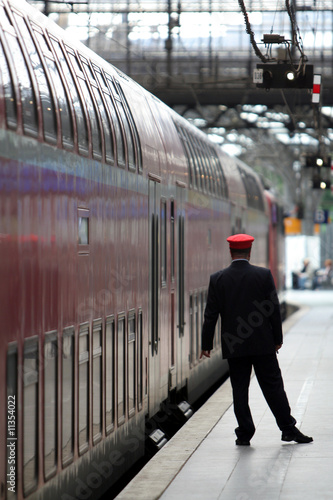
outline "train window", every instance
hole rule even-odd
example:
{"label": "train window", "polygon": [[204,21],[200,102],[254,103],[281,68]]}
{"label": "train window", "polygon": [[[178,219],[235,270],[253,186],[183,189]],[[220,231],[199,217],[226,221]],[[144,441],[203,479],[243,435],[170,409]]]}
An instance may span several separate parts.
{"label": "train window", "polygon": [[161,200],[161,224],[160,228],[161,234],[160,238],[161,240],[161,282],[162,287],[166,287],[167,271],[167,204],[166,200]]}
{"label": "train window", "polygon": [[7,13],[7,12],[1,4],[0,7],[0,14],[1,24],[3,28],[4,29],[8,31],[14,30],[10,19]]}
{"label": "train window", "polygon": [[80,56],[80,59],[83,66],[86,74],[89,79],[95,81],[95,76],[88,62],[84,57]]}
{"label": "train window", "polygon": [[[8,483],[14,480],[14,484],[17,485],[17,468],[13,463],[13,457],[18,457],[17,436],[17,431],[18,419],[17,410],[18,406],[17,393],[17,343],[12,343],[8,345],[7,356],[6,376],[7,392],[7,445],[6,449],[7,455],[6,459],[7,469],[6,473],[7,483],[7,491],[9,491],[10,486],[12,486]],[[15,498],[15,493],[12,497],[8,494],[7,498]]]}
{"label": "train window", "polygon": [[170,263],[171,281],[174,282],[175,276],[175,204],[174,200],[171,200],[170,205]]}
{"label": "train window", "polygon": [[218,166],[216,160],[215,162],[214,152],[213,148],[207,146],[207,157],[210,167],[213,182],[213,186],[214,192],[216,195],[221,197],[223,193],[222,192],[221,170]]}
{"label": "train window", "polygon": [[135,374],[136,370],[136,324],[135,311],[130,311],[128,318],[128,349],[127,351],[128,363],[128,413],[129,417],[135,413],[135,388],[136,378]]}
{"label": "train window", "polygon": [[57,335],[55,331],[51,333],[45,334],[44,351],[44,469],[45,479],[47,479],[56,473],[57,459],[57,388],[58,372],[57,368],[58,364],[58,354]]}
{"label": "train window", "polygon": [[193,362],[193,358],[194,332],[194,320],[193,301],[193,297],[192,293],[189,297],[189,308],[190,328],[190,338],[189,357],[190,364],[191,366]]}
{"label": "train window", "polygon": [[195,184],[198,189],[201,190],[203,189],[202,178],[201,166],[199,160],[196,148],[194,139],[192,134],[191,134],[186,131],[187,139],[188,137],[188,142],[193,160],[195,173],[195,177],[196,181]]}
{"label": "train window", "polygon": [[89,210],[85,209],[78,209],[78,244],[81,245],[88,245],[89,243]]}
{"label": "train window", "polygon": [[182,129],[184,141],[188,155],[190,159],[190,178],[192,178],[193,185],[196,189],[200,186],[200,181],[196,162],[195,157],[195,153],[192,147],[192,145],[190,141],[189,135],[185,129]]}
{"label": "train window", "polygon": [[21,32],[24,38],[26,47],[28,51],[30,59],[36,78],[38,84],[42,109],[44,132],[45,139],[51,142],[56,142],[57,136],[56,118],[54,104],[51,90],[45,74],[43,66],[33,40],[31,37],[30,33],[24,20],[19,14],[15,16]]}
{"label": "train window", "polygon": [[215,169],[212,163],[211,158],[210,152],[208,147],[204,141],[202,141],[202,146],[204,154],[205,160],[209,174],[210,184],[211,193],[215,195],[219,194],[217,186],[217,176],[218,174]]}
{"label": "train window", "polygon": [[73,125],[67,96],[56,65],[54,61],[50,57],[45,57],[45,61],[47,65],[51,78],[54,84],[54,88],[57,96],[58,103],[58,107],[60,114],[61,124],[62,142],[64,147],[68,149],[73,149]]}
{"label": "train window", "polygon": [[129,121],[131,125],[131,129],[133,134],[133,139],[136,145],[136,149],[137,155],[136,159],[139,173],[140,172],[142,172],[142,156],[141,145],[137,129],[135,124],[134,119],[123,91],[119,84],[118,85],[118,89],[122,99],[123,104],[127,114]]}
{"label": "train window", "polygon": [[135,149],[134,145],[136,144],[137,148],[137,157],[139,165],[139,170],[142,171],[141,161],[138,159],[141,158],[141,150],[139,142],[139,139],[132,115],[128,106],[124,93],[122,89],[117,81],[115,81],[113,87],[118,97],[114,99],[118,106],[119,112],[124,126],[126,138],[128,155],[128,165],[131,170],[135,170],[136,163],[135,158]]}
{"label": "train window", "polygon": [[254,176],[248,172],[247,172],[238,166],[238,169],[242,179],[245,189],[247,198],[248,206],[259,210],[264,211],[264,204],[262,194],[260,189]]}
{"label": "train window", "polygon": [[143,355],[142,332],[143,325],[142,323],[143,319],[142,314],[142,310],[139,310],[138,314],[137,337],[137,375],[138,373],[137,390],[138,408],[140,411],[142,407],[143,393],[143,363],[142,359]]}
{"label": "train window", "polygon": [[98,80],[100,87],[104,92],[109,93],[109,90],[104,75],[101,71],[97,66],[93,65],[94,70]]}
{"label": "train window", "polygon": [[117,387],[118,391],[117,412],[118,423],[119,425],[123,423],[125,419],[125,317],[118,317],[118,324],[117,347],[117,380],[118,382]]}
{"label": "train window", "polygon": [[40,47],[44,54],[50,55],[52,54],[50,50],[50,48],[46,39],[43,33],[40,32],[36,26],[31,23],[33,27],[37,41]]}
{"label": "train window", "polygon": [[207,173],[205,167],[200,147],[200,143],[198,139],[193,135],[192,134],[191,139],[195,151],[195,155],[198,163],[200,179],[201,179],[201,188],[204,192],[208,191]]}
{"label": "train window", "polygon": [[[125,141],[123,136],[123,132],[121,127],[119,117],[116,110],[115,106],[114,101],[109,93],[105,94],[105,99],[108,106],[111,119],[114,129],[116,137],[117,151],[117,160],[118,166],[123,167],[125,166]],[[112,86],[112,80],[111,76],[107,75],[106,79]]]}
{"label": "train window", "polygon": [[114,343],[115,327],[114,320],[113,316],[106,319],[105,344],[105,368],[106,372],[105,381],[105,390],[106,394],[105,401],[105,416],[106,434],[110,433],[114,426]]}
{"label": "train window", "polygon": [[76,57],[76,56],[72,50],[67,47],[66,47],[69,58],[72,64],[73,69],[76,74],[81,76],[82,77],[83,77],[83,73],[80,65]]}
{"label": "train window", "polygon": [[215,150],[212,147],[211,151],[212,157],[215,163],[216,167],[216,168],[219,172],[220,186],[221,193],[223,198],[228,198],[229,194],[228,193],[228,188],[223,169],[217,154]]}
{"label": "train window", "polygon": [[79,434],[78,439],[79,449],[79,453],[82,454],[88,449],[89,435],[89,326],[86,324],[80,326],[79,337],[79,371],[78,390],[79,394],[78,401],[79,399],[78,418],[78,430]]}
{"label": "train window", "polygon": [[194,165],[193,160],[185,131],[181,126],[175,123],[176,128],[182,144],[185,155],[187,159],[188,166],[189,180],[189,184],[191,188],[194,184],[195,180],[194,171]]}
{"label": "train window", "polygon": [[69,327],[63,330],[62,349],[62,463],[64,467],[73,461],[74,443],[74,327]]}
{"label": "train window", "polygon": [[105,153],[106,161],[112,164],[114,160],[113,145],[113,139],[110,124],[105,106],[99,90],[99,89],[94,86],[90,87],[92,88],[96,101],[101,119],[104,133]]}
{"label": "train window", "polygon": [[38,458],[38,429],[39,425],[38,418],[38,386],[39,382],[38,365],[38,338],[30,338],[25,340],[23,356],[23,446],[23,485],[24,495],[27,496],[37,488]]}
{"label": "train window", "polygon": [[118,166],[123,167],[125,166],[125,154],[123,137],[118,116],[115,109],[114,104],[110,95],[106,93],[104,93],[105,100],[109,111],[109,115],[114,129],[116,139],[117,155],[117,162]]}
{"label": "train window", "polygon": [[16,103],[16,99],[13,85],[9,69],[4,51],[0,41],[0,79],[2,84],[5,102],[7,126],[11,128],[16,128],[17,124]]}
{"label": "train window", "polygon": [[78,148],[80,153],[84,155],[88,155],[88,136],[87,125],[85,115],[83,109],[82,103],[71,72],[68,64],[61,47],[59,42],[51,37],[51,41],[58,58],[61,67],[64,73],[65,77],[73,103],[76,121],[76,129],[78,144]]}
{"label": "train window", "polygon": [[198,299],[198,295],[196,294],[194,298],[194,305],[195,325],[195,343],[194,350],[195,350],[194,354],[194,358],[197,360],[199,357],[199,312]]}
{"label": "train window", "polygon": [[102,150],[101,145],[101,134],[100,127],[96,112],[88,86],[86,81],[79,77],[78,81],[81,87],[90,122],[90,126],[92,143],[93,156],[100,159]]}
{"label": "train window", "polygon": [[8,33],[7,34],[8,44],[11,50],[12,58],[15,63],[16,72],[19,83],[21,103],[22,107],[23,125],[24,132],[28,135],[34,136],[36,137],[38,133],[37,116],[36,102],[32,84],[28,70],[18,41],[16,37]]}
{"label": "train window", "polygon": [[103,372],[102,367],[102,326],[101,321],[96,321],[93,326],[92,351],[92,396],[93,412],[92,416],[93,436],[93,442],[95,443],[100,440],[102,431],[102,376]]}

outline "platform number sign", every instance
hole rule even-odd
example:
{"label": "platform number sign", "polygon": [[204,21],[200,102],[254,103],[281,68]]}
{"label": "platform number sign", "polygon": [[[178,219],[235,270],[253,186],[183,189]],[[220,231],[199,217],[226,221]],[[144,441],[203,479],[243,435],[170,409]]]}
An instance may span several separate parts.
{"label": "platform number sign", "polygon": [[260,84],[264,83],[263,82],[263,69],[254,69],[253,72],[253,83]]}
{"label": "platform number sign", "polygon": [[314,214],[314,223],[319,224],[324,224],[328,222],[328,210],[318,209],[317,209]]}

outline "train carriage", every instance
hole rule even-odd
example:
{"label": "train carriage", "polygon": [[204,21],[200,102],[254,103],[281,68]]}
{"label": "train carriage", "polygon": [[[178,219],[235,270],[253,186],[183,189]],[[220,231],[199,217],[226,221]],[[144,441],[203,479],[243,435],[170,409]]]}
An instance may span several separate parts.
{"label": "train carriage", "polygon": [[59,27],[21,0],[0,0],[0,177],[1,193],[0,264],[1,268],[0,435],[0,498],[12,499],[97,498],[144,454],[147,428],[154,430],[162,403],[193,402],[227,371],[221,360],[221,345],[217,334],[211,362],[200,360],[200,330],[206,298],[209,275],[230,262],[224,239],[233,232],[251,232],[256,238],[255,264],[268,265],[269,212],[265,195],[257,175],[242,163],[227,156],[204,135],[122,73],[79,43],[74,43]]}

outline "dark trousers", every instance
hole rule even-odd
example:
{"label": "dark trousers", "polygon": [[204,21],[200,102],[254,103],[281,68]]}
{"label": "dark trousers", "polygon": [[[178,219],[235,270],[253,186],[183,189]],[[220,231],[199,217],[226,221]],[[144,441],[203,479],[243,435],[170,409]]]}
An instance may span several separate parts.
{"label": "dark trousers", "polygon": [[243,440],[250,440],[254,434],[255,428],[248,402],[249,396],[249,388],[252,366],[254,367],[256,376],[264,396],[276,420],[277,424],[281,431],[286,430],[296,424],[296,420],[292,417],[290,408],[286,393],[285,393],[283,381],[276,354],[268,354],[270,355],[252,356],[248,356],[228,359],[230,379],[233,391],[234,411],[239,426],[235,430],[237,437]]}

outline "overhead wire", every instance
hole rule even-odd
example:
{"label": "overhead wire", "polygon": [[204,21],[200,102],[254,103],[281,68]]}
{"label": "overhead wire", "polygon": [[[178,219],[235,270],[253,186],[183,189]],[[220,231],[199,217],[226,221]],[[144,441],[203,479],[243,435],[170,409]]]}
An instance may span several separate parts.
{"label": "overhead wire", "polygon": [[261,61],[265,63],[269,61],[269,60],[270,59],[263,55],[256,42],[255,39],[254,33],[251,26],[244,2],[243,0],[238,0],[239,5],[243,14],[245,21],[246,28],[246,32],[249,34],[251,43],[255,53],[261,60]]}

